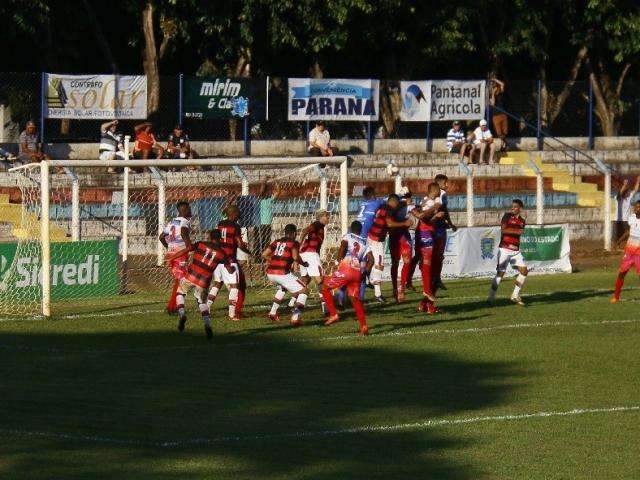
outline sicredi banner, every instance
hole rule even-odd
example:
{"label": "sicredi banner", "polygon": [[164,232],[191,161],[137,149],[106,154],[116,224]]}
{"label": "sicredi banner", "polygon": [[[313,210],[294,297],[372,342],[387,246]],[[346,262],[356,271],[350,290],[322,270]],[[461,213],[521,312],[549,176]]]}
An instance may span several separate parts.
{"label": "sicredi banner", "polygon": [[377,120],[379,115],[379,80],[289,78],[288,83],[288,119],[296,121],[316,120],[359,121]]}
{"label": "sicredi banner", "polygon": [[[117,294],[119,289],[118,264],[118,240],[113,240],[101,241],[63,242],[51,244],[51,296],[52,300],[72,298],[84,298]],[[42,274],[40,252],[32,246],[28,249],[17,244],[0,244],[0,299],[6,295],[12,301],[34,299],[39,297]]]}
{"label": "sicredi banner", "polygon": [[430,89],[430,99],[431,105],[429,121],[475,120],[479,120],[485,117],[485,99],[486,81],[431,80]]}
{"label": "sicredi banner", "polygon": [[429,121],[431,110],[431,86],[430,81],[400,81],[400,88],[402,103],[402,107],[400,115],[401,121],[418,121],[422,122]]}
{"label": "sicredi banner", "polygon": [[145,76],[93,75],[67,75],[48,73],[46,77],[45,118],[96,119],[147,119],[147,80]]}
{"label": "sicredi banner", "polygon": [[224,119],[233,118],[243,118],[249,116],[253,118],[265,118],[266,84],[265,79],[256,79],[221,77],[184,77],[184,86],[183,109],[185,118],[207,119],[212,118]]}

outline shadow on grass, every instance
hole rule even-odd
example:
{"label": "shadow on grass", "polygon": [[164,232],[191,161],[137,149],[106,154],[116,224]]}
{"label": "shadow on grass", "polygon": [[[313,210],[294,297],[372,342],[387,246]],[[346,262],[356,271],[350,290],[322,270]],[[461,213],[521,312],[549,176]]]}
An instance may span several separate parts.
{"label": "shadow on grass", "polygon": [[[416,478],[473,479],[483,475],[470,464],[456,460],[456,452],[473,440],[441,429],[390,429],[385,431],[321,435],[312,433],[364,426],[404,424],[442,416],[474,416],[473,412],[509,402],[523,372],[516,363],[471,360],[429,350],[427,344],[418,351],[394,350],[393,345],[375,346],[367,338],[339,344],[287,342],[282,336],[265,335],[250,348],[233,348],[229,338],[218,336],[212,345],[204,346],[202,337],[182,337],[180,343],[192,341],[197,348],[189,350],[114,351],[97,355],[71,351],[0,351],[0,374],[4,392],[0,423],[2,434],[0,474],[3,478],[86,478],[117,479],[284,478],[293,479]],[[126,333],[0,335],[0,344],[35,345],[77,344],[104,345],[169,345],[179,338],[172,330]],[[201,443],[171,448],[68,439],[36,438],[6,433],[7,429],[80,435],[150,443],[204,439]],[[239,439],[214,441],[230,435]],[[299,436],[287,436],[296,432],[308,432]]]}

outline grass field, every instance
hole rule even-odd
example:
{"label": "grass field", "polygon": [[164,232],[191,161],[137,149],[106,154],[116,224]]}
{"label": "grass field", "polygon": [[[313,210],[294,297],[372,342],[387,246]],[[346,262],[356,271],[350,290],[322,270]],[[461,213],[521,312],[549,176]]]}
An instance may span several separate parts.
{"label": "grass field", "polygon": [[251,317],[238,324],[217,320],[214,325],[216,337],[211,345],[205,341],[199,317],[192,312],[185,334],[175,331],[175,318],[161,313],[162,303],[153,298],[137,299],[116,311],[108,305],[82,306],[79,316],[46,321],[5,321],[0,324],[0,381],[2,396],[0,415],[0,479],[370,479],[496,479],[640,478],[640,292],[637,279],[630,276],[621,304],[608,304],[615,270],[599,268],[573,274],[530,278],[523,292],[527,308],[507,303],[512,281],[502,282],[499,301],[490,309],[485,303],[488,280],[451,281],[440,303],[446,313],[431,317],[415,312],[417,295],[404,304],[369,308],[370,337],[359,338],[350,311],[333,327],[322,327],[318,308],[305,312],[306,327],[297,329],[266,323],[264,308],[253,307]]}

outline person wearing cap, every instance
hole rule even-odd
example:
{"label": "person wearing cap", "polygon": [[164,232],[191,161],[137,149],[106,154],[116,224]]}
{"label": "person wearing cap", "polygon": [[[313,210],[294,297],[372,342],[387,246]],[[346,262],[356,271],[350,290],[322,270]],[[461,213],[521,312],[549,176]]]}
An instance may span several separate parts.
{"label": "person wearing cap", "polygon": [[174,127],[172,132],[169,136],[166,150],[168,159],[169,158],[193,159],[193,153],[190,146],[189,137],[180,124],[179,124]]}
{"label": "person wearing cap", "polygon": [[317,121],[315,128],[309,132],[308,145],[308,152],[309,156],[332,156],[339,152],[337,148],[331,145],[331,140],[329,132],[326,128],[324,121]]}
{"label": "person wearing cap", "polygon": [[146,122],[134,126],[135,138],[134,157],[142,159],[148,159],[155,154],[157,159],[161,159],[164,154],[164,149],[157,141],[153,133],[153,128],[151,122]]}
{"label": "person wearing cap", "polygon": [[471,158],[476,151],[478,152],[478,163],[484,163],[485,152],[489,152],[488,164],[494,164],[495,146],[493,136],[489,128],[486,120],[482,119],[479,123],[479,126],[473,131],[473,149],[471,154]]}
{"label": "person wearing cap", "polygon": [[461,127],[461,123],[458,121],[454,121],[451,128],[447,134],[447,148],[449,153],[460,153],[460,158],[463,159],[468,153],[471,147],[466,141],[466,137],[464,132]]}

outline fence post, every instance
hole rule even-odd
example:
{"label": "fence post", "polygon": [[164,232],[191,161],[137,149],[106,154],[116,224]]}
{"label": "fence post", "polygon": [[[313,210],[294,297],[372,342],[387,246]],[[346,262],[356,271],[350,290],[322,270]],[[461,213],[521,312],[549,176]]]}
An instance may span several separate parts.
{"label": "fence post", "polygon": [[[123,183],[123,192],[122,223],[121,259],[122,258],[124,276],[125,280],[124,285],[126,292],[128,269],[128,239],[129,193],[129,166],[124,166]],[[129,154],[130,136],[126,135],[124,143],[124,150],[125,158],[128,162]]]}
{"label": "fence post", "polygon": [[249,133],[249,119],[248,115],[244,117],[244,155],[247,156],[251,155],[251,143]]}
{"label": "fence post", "polygon": [[181,73],[179,74],[178,75],[178,124],[182,124],[183,114],[183,74]]}
{"label": "fence post", "polygon": [[474,227],[474,194],[473,177],[473,173],[471,169],[463,162],[465,161],[460,161],[459,165],[461,171],[465,174],[466,178],[466,203],[467,223],[467,227]]}
{"label": "fence post", "polygon": [[305,146],[305,154],[308,152],[309,142],[310,125],[310,121],[308,119],[306,122],[306,127]]}
{"label": "fence post", "polygon": [[[158,235],[162,235],[166,220],[166,191],[164,178],[157,167],[148,167],[152,175],[157,184],[158,192],[157,204],[158,208],[157,214],[158,218]],[[158,239],[157,244],[157,266],[162,266],[164,262],[164,248],[161,242]]]}
{"label": "fence post", "polygon": [[373,154],[373,141],[371,129],[371,121],[370,119],[367,123],[367,150],[368,154]]}
{"label": "fence post", "polygon": [[320,200],[319,198],[320,204],[320,209],[324,210],[328,210],[328,190],[327,177],[323,169],[318,165],[316,165],[315,168],[317,175],[318,175],[320,184],[319,188]]}
{"label": "fence post", "polygon": [[81,228],[80,217],[79,194],[79,180],[74,171],[71,168],[65,167],[63,169],[66,175],[71,179],[72,183],[71,199],[72,201],[71,218],[71,235],[72,241],[79,241]]}
{"label": "fence post", "polygon": [[604,213],[603,217],[604,221],[603,229],[604,245],[604,249],[607,251],[611,251],[612,245],[611,202],[611,170],[600,158],[594,158],[599,171],[604,174]]}
{"label": "fence post", "polygon": [[348,191],[348,157],[340,165],[340,201],[341,223],[341,232],[344,236],[348,231],[349,224],[348,213],[349,192]]}
{"label": "fence post", "polygon": [[41,89],[40,122],[40,143],[44,144],[45,119],[46,99],[47,88],[46,83],[46,73],[41,71]]}
{"label": "fence post", "polygon": [[588,149],[593,151],[594,147],[593,124],[593,86],[591,81],[589,81],[589,93],[588,116]]}
{"label": "fence post", "polygon": [[426,130],[426,151],[429,152],[431,151],[431,137],[430,133],[431,123],[430,121],[427,121]]}
{"label": "fence post", "polygon": [[543,174],[541,170],[535,162],[531,157],[531,153],[528,153],[528,157],[527,162],[529,166],[534,172],[536,175],[536,224],[540,225],[544,225],[544,189]]}
{"label": "fence post", "polygon": [[51,261],[50,250],[50,229],[49,214],[50,202],[49,165],[48,160],[44,160],[40,163],[41,183],[41,210],[40,214],[41,230],[41,270],[42,292],[42,313],[44,317],[49,317],[51,313],[51,294],[50,290],[51,284],[50,265]]}
{"label": "fence post", "polygon": [[543,143],[542,141],[541,124],[541,109],[542,105],[541,100],[541,80],[537,80],[537,149],[542,151],[542,147]]}

